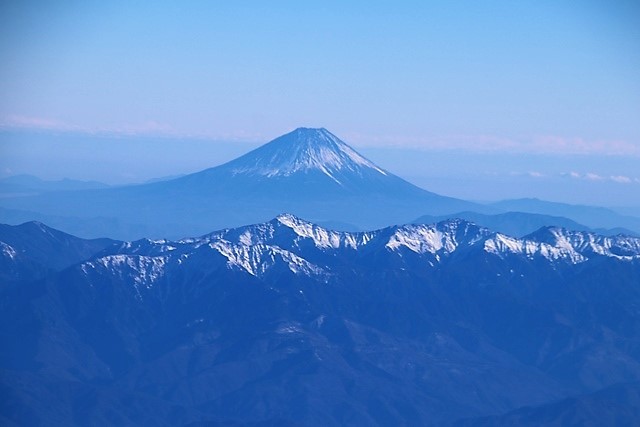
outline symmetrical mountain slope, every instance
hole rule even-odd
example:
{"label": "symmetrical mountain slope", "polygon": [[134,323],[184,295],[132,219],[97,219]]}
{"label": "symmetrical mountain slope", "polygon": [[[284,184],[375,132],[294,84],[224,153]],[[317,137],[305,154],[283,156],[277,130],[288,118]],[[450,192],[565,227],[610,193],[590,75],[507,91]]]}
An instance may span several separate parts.
{"label": "symmetrical mountain slope", "polygon": [[640,239],[545,228],[520,239],[497,233],[462,220],[451,220],[429,225],[408,225],[356,233],[331,231],[286,213],[268,222],[175,241],[146,239],[114,245],[44,280],[18,283],[0,290],[0,334],[2,347],[12,350],[0,353],[3,395],[8,396],[0,411],[7,423],[62,425],[135,424],[140,425],[444,425],[456,420],[503,414],[526,405],[543,405],[629,381],[640,381]]}
{"label": "symmetrical mountain slope", "polygon": [[374,197],[379,196],[400,199],[405,197],[432,198],[434,202],[445,203],[466,203],[461,201],[436,195],[419,188],[379,167],[358,153],[352,148],[325,129],[298,128],[228,163],[174,181],[174,186],[181,186],[186,189],[203,186],[221,186],[216,190],[237,197],[239,189],[251,191],[252,196],[263,199],[275,197],[279,199],[304,196],[308,198],[329,201],[333,198],[359,196]]}
{"label": "symmetrical mountain slope", "polygon": [[0,215],[13,218],[33,218],[33,211],[55,220],[57,225],[71,232],[86,232],[87,222],[96,224],[91,237],[103,235],[119,238],[138,238],[143,236],[176,237],[201,234],[214,229],[265,221],[283,212],[290,212],[319,221],[339,221],[367,229],[405,222],[424,214],[443,214],[473,209],[484,211],[489,208],[460,200],[437,195],[417,187],[375,165],[325,129],[300,128],[280,137],[249,153],[226,164],[172,180],[130,187],[48,194],[3,199]]}

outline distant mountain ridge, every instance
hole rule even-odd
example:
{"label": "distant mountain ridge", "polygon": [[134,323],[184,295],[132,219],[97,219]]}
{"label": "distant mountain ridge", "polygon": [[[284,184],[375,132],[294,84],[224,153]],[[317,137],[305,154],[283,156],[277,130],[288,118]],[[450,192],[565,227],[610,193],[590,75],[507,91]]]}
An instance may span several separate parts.
{"label": "distant mountain ridge", "polygon": [[110,186],[101,182],[93,181],[75,180],[66,178],[61,180],[44,180],[32,175],[21,174],[23,175],[16,175],[0,179],[0,195],[8,195],[18,193],[27,193],[57,191],[72,191],[92,189],[100,189],[107,188]]}
{"label": "distant mountain ridge", "polygon": [[614,230],[619,227],[623,233],[625,228],[640,234],[640,218],[626,215],[620,214],[611,209],[606,208],[545,201],[534,198],[522,198],[524,199],[504,200],[489,205],[501,210],[524,212],[569,218],[580,223],[596,229],[609,229]]}
{"label": "distant mountain ridge", "polygon": [[477,224],[495,231],[517,237],[522,237],[546,226],[553,226],[578,231],[587,231],[599,234],[612,236],[620,234],[638,237],[640,234],[620,227],[609,229],[594,229],[578,223],[566,217],[547,215],[535,213],[521,212],[508,212],[490,215],[473,212],[460,212],[442,216],[424,215],[411,222],[416,223],[430,223],[439,222],[451,218],[460,218]]}

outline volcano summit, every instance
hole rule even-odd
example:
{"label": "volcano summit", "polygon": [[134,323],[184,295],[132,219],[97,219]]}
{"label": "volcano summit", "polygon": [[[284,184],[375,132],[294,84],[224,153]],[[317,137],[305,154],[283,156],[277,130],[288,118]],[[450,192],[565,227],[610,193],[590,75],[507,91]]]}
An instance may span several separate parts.
{"label": "volcano summit", "polygon": [[269,143],[225,165],[235,174],[260,175],[269,177],[280,176],[290,176],[297,173],[309,173],[313,171],[319,171],[333,179],[336,183],[341,184],[339,178],[353,173],[363,177],[368,173],[377,173],[387,176],[386,172],[358,153],[345,143],[325,129],[298,128],[294,131],[276,139]]}

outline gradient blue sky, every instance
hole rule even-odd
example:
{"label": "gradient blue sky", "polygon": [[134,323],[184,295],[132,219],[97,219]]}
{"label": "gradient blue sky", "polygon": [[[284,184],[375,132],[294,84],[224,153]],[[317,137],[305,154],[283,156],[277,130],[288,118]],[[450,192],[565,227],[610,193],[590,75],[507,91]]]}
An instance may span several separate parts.
{"label": "gradient blue sky", "polygon": [[31,173],[47,178],[97,179],[114,183],[193,171],[213,165],[299,126],[326,127],[383,166],[431,190],[461,197],[484,199],[531,196],[595,204],[640,204],[640,54],[640,1],[539,1],[345,2],[256,1],[204,2],[59,1],[39,2],[6,0],[0,3],[0,174]]}

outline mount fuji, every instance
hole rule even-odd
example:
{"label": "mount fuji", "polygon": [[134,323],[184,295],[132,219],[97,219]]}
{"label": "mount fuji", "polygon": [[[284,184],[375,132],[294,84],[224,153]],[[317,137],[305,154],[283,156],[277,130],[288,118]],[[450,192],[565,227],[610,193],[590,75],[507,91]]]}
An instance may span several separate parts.
{"label": "mount fuji", "polygon": [[230,170],[233,175],[241,175],[275,177],[289,177],[297,173],[311,174],[318,173],[330,177],[338,186],[343,186],[356,175],[362,178],[368,177],[375,179],[389,174],[358,153],[324,128],[319,129],[299,128],[294,131],[279,138],[233,161],[226,164],[223,170]]}
{"label": "mount fuji", "polygon": [[113,238],[130,239],[146,236],[178,238],[187,235],[199,235],[211,230],[265,221],[283,212],[288,212],[311,219],[319,223],[342,223],[346,229],[368,229],[408,222],[422,214],[444,215],[462,211],[488,212],[492,208],[436,194],[422,189],[383,169],[367,159],[326,129],[298,128],[228,163],[168,181],[119,188],[66,192],[46,193],[34,196],[3,199],[2,221],[9,222],[7,216],[17,217],[12,221],[38,220],[83,237],[109,236]]}
{"label": "mount fuji", "polygon": [[404,196],[437,198],[450,203],[467,203],[433,194],[419,188],[383,169],[361,155],[347,144],[325,129],[298,128],[238,158],[220,166],[174,180],[167,186],[221,192],[231,192],[235,197],[237,191],[249,191],[253,197],[284,198],[295,196],[311,199],[319,197],[354,196]]}

